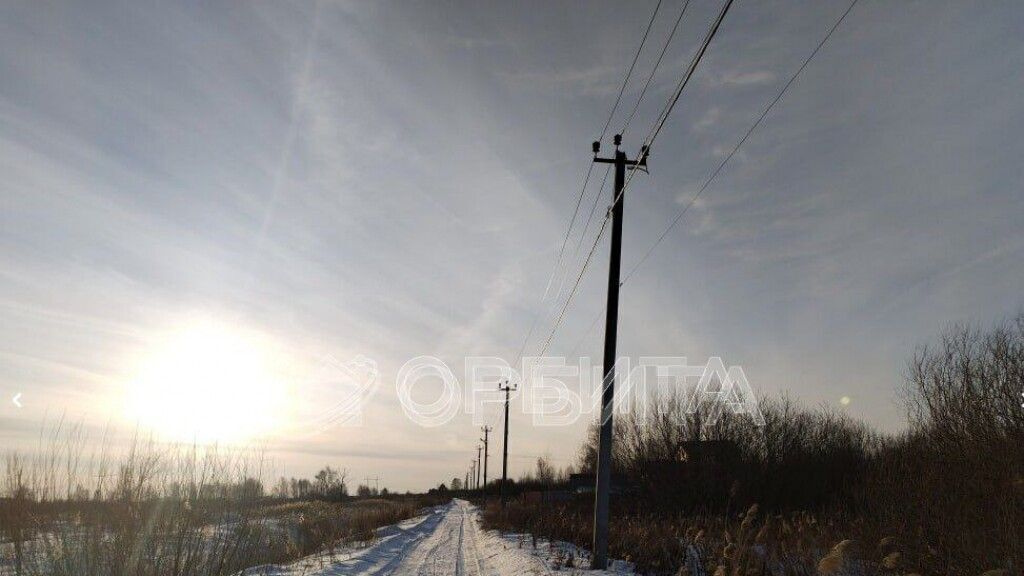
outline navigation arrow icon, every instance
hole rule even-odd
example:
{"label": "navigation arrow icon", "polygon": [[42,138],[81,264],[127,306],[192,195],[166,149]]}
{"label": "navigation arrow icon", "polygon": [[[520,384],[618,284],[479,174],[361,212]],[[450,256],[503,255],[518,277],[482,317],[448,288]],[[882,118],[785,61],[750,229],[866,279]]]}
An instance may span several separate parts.
{"label": "navigation arrow icon", "polygon": [[22,403],[21,405],[20,399],[22,395],[22,393],[18,393],[12,398],[12,401],[18,408],[22,408]]}

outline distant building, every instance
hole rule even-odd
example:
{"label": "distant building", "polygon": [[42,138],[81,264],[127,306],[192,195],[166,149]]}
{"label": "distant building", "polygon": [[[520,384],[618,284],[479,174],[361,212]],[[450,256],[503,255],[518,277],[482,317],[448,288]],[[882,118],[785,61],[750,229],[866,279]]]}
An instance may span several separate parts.
{"label": "distant building", "polygon": [[[689,441],[678,443],[676,457],[649,460],[644,463],[644,468],[628,478],[622,474],[612,474],[611,493],[645,492],[662,494],[669,492],[681,494],[683,498],[722,498],[726,495],[735,478],[741,460],[739,448],[734,442],[726,440],[710,440],[706,441]],[[593,494],[595,487],[595,476],[593,472],[570,474],[568,491],[573,494]]]}
{"label": "distant building", "polygon": [[[595,490],[595,473],[592,472],[588,473],[575,473],[570,475],[569,482],[569,488],[571,492],[576,494],[591,493]],[[611,477],[611,492],[614,493],[622,492],[629,484],[625,475],[613,473]]]}

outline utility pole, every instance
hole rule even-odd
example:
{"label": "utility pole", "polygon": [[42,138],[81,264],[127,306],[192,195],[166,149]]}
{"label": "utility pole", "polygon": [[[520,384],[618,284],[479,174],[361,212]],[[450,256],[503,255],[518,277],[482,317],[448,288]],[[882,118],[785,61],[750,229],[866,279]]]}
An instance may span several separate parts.
{"label": "utility pole", "polygon": [[470,472],[469,474],[468,470],[465,476],[465,480],[463,486],[463,490],[469,490]]}
{"label": "utility pole", "polygon": [[474,485],[476,476],[476,461],[471,458],[470,473],[470,481],[471,483],[469,488],[470,490],[475,489]]}
{"label": "utility pole", "polygon": [[504,436],[502,466],[502,480],[499,489],[502,506],[504,508],[507,498],[507,472],[508,450],[509,420],[509,397],[510,391],[517,389],[509,385],[507,379],[504,386],[499,383],[499,391],[505,392],[504,413]]}
{"label": "utility pole", "polygon": [[613,204],[611,208],[612,228],[603,365],[603,386],[601,412],[601,425],[596,476],[592,568],[604,570],[607,566],[609,508],[611,476],[612,430],[618,311],[625,176],[626,170],[646,169],[648,147],[642,147],[639,159],[628,160],[625,152],[620,150],[622,135],[617,133],[614,137],[615,153],[613,158],[599,158],[600,142],[593,142],[594,162],[613,164],[615,169]]}
{"label": "utility pole", "polygon": [[480,473],[481,469],[480,467],[482,446],[478,444],[477,448],[476,473],[476,486],[478,490],[480,486]]}
{"label": "utility pole", "polygon": [[379,477],[366,477],[364,478],[367,488],[369,488],[370,481],[372,480],[374,481],[375,489],[379,495]]}
{"label": "utility pole", "polygon": [[484,449],[483,472],[483,483],[482,487],[486,492],[487,485],[488,453],[488,447],[489,433],[491,430],[491,426],[485,425],[482,429],[484,436],[481,440],[483,443]]}

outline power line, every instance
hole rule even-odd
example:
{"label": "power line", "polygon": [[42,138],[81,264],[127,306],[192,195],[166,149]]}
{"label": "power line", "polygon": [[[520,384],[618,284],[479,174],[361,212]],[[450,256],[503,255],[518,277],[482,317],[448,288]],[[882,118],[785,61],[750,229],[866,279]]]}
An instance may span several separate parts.
{"label": "power line", "polygon": [[603,141],[607,133],[608,128],[619,105],[631,75],[634,69],[654,22],[663,0],[658,0],[647,26],[639,46],[627,71],[621,87],[611,111],[602,131],[598,141]]}
{"label": "power line", "polygon": [[507,481],[508,451],[509,425],[509,396],[510,392],[518,387],[514,388],[506,381],[504,386],[499,385],[499,390],[505,393],[504,411],[503,447],[502,470],[502,479],[499,488],[500,499],[502,507],[506,505],[507,491],[506,485]]}
{"label": "power line", "polygon": [[[710,185],[768,115],[773,107],[779,102],[798,77],[819,52],[850,13],[859,0],[853,0],[814,49],[790,78],[779,92],[770,102],[732,150],[720,163],[685,206],[651,246],[647,250],[642,258],[633,266],[622,280],[621,284],[625,285],[642,265],[648,260],[656,248],[682,219],[700,196]],[[590,336],[606,308],[602,307],[588,328],[577,342],[569,356],[573,356],[586,339]]]}
{"label": "power line", "polygon": [[659,134],[673,109],[679,100],[683,91],[688,84],[725,17],[734,0],[726,0],[719,14],[714,23],[707,33],[698,50],[694,55],[686,72],[678,84],[673,96],[669,100],[665,108],[646,139],[645,144],[651,146]]}
{"label": "power line", "polygon": [[[643,145],[650,149],[666,123],[668,118],[696,70],[711,43],[734,0],[726,0],[714,22],[694,54],[686,71],[653,125],[644,140]],[[613,200],[612,204],[609,208],[609,215],[616,204],[625,193],[635,175],[635,171],[630,173],[628,178],[623,188]]]}
{"label": "power line", "polygon": [[481,486],[480,482],[481,470],[481,454],[482,446],[478,444],[476,447],[477,451],[477,457],[475,470],[476,476],[475,481],[475,485],[478,490]]}
{"label": "power line", "polygon": [[596,195],[583,230],[578,241],[573,254],[573,260],[576,260],[583,242],[585,238],[597,206],[602,195],[609,176],[611,172],[611,166],[608,166],[602,179],[601,185]]}
{"label": "power line", "polygon": [[587,268],[594,254],[609,220],[607,215],[603,220],[594,243],[591,247],[566,301],[562,307],[556,320],[555,324],[546,339],[538,355],[542,357],[547,350],[559,326],[563,320],[570,304],[578,289]]}
{"label": "power line", "polygon": [[[619,133],[624,135],[634,118],[657,71],[674,37],[691,1],[686,0],[667,38],[663,44],[662,48],[638,96],[637,100],[625,121]],[[602,183],[595,197],[585,225],[573,254],[573,260],[577,257],[603,191],[612,167],[608,166],[602,179]]]}
{"label": "power line", "polygon": [[482,486],[486,491],[487,481],[487,476],[489,453],[489,433],[493,428],[485,425],[481,430],[484,432],[484,437],[480,439],[483,443],[484,447],[483,472],[483,482]]}
{"label": "power line", "polygon": [[[567,357],[572,358],[586,339],[590,336],[601,317],[603,316],[606,310],[606,306],[603,306],[599,311],[583,334],[571,350]],[[625,281],[621,283],[624,285]]]}
{"label": "power line", "polygon": [[[610,499],[612,429],[613,426],[614,382],[615,377],[619,294],[620,290],[621,251],[624,214],[624,195],[625,175],[627,171],[646,170],[647,146],[642,147],[638,158],[630,160],[625,152],[619,149],[622,135],[616,135],[614,142],[616,146],[613,156],[597,158],[593,161],[613,164],[615,169],[614,192],[622,198],[615,204],[612,213],[612,232],[608,273],[607,310],[603,362],[603,381],[601,399],[601,422],[598,455],[595,478],[595,498],[591,568],[602,569],[607,567],[608,524]],[[599,144],[595,142],[594,149],[598,150]]]}
{"label": "power line", "polygon": [[[631,111],[620,130],[620,134],[624,134],[633,120],[658,69],[674,37],[691,1],[686,0],[667,38],[663,44],[662,48],[645,82]],[[611,166],[608,166],[602,179],[602,183],[596,195],[583,230],[580,236],[573,253],[573,260],[577,257],[593,217],[611,171]]]}
{"label": "power line", "polygon": [[[648,38],[663,0],[658,0],[652,13],[638,47],[628,68],[619,91],[600,134],[598,141],[604,140],[609,127],[620,104],[632,74]],[[593,171],[594,161],[590,162],[581,187],[574,210],[561,245],[559,253],[545,289],[545,296],[547,295],[564,256],[565,248],[573,228],[588,184]],[[586,225],[581,233],[580,240],[574,253],[573,260],[579,250],[579,246],[585,236],[598,201],[604,188],[611,167],[606,171],[595,199],[594,206],[589,213]],[[517,355],[514,366],[519,364],[525,352],[526,347],[535,329],[540,317],[541,309],[538,309]],[[641,92],[640,96],[641,100],[650,82],[650,75]],[[664,54],[664,47],[658,59],[659,64]],[[673,34],[679,22],[678,18],[671,34]],[[506,399],[506,431],[507,429],[507,397]],[[602,231],[607,221],[607,216],[602,226]],[[592,249],[587,261],[593,254]],[[634,107],[631,117],[636,112]],[[597,149],[593,153],[596,158]],[[687,6],[690,0],[685,0]]]}
{"label": "power line", "polygon": [[[639,45],[628,68],[617,96],[602,130],[599,141],[603,140],[618,108],[630,78],[649,35],[663,0],[658,0],[650,18]],[[588,184],[592,174],[594,163],[590,161],[577,200],[576,204],[560,248],[559,253],[546,286],[542,302],[549,292],[562,261],[567,243],[573,228]],[[518,365],[522,358],[527,345],[535,330],[543,308],[539,308],[536,312],[513,365]],[[602,185],[602,190],[608,174],[607,170]],[[588,228],[590,219],[588,216]],[[593,208],[590,215],[592,218]],[[587,231],[585,227],[583,234]]]}
{"label": "power line", "polygon": [[[663,0],[658,0],[654,10],[624,78],[616,99],[610,111],[598,140],[603,142],[610,124],[618,108],[633,71],[647,39]],[[545,297],[549,291],[557,271],[561,263],[565,248],[574,226],[585,191],[593,170],[592,161],[588,166],[577,200],[574,210],[560,248],[559,254],[545,290]]]}
{"label": "power line", "polygon": [[[651,146],[659,134],[667,119],[702,59],[719,28],[734,0],[727,0],[694,55],[685,73],[657,119],[650,130],[642,148],[644,155],[648,154]],[[539,355],[543,355],[549,346],[569,307],[578,290],[579,286],[606,228],[614,208],[624,195],[637,171],[631,171],[622,189],[618,191],[604,218],[588,254],[569,294],[557,317],[555,324],[547,337]]]}
{"label": "power line", "polygon": [[670,32],[654,65],[643,86],[636,102],[633,108],[627,118],[620,132],[624,134],[628,128],[644,98],[646,92],[652,81],[683,18],[691,1],[686,0]]}
{"label": "power line", "polygon": [[686,214],[700,196],[710,185],[763,121],[772,109],[782,98],[798,77],[827,42],[852,10],[859,0],[854,0],[836,21],[826,34],[774,98],[770,102],[728,155],[721,162],[692,197],[686,205],[635,265],[631,269],[623,280],[623,284],[630,279],[638,268],[646,262],[655,249]]}

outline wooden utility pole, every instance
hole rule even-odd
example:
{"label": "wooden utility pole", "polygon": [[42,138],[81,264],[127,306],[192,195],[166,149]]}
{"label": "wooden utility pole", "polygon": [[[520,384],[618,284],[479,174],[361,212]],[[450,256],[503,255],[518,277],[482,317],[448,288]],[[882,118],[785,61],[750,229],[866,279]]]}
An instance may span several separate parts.
{"label": "wooden utility pole", "polygon": [[478,444],[477,448],[476,471],[476,488],[479,489],[480,487],[480,475],[481,469],[480,465],[481,461],[481,454],[482,446]]}
{"label": "wooden utility pole", "polygon": [[503,386],[499,383],[499,391],[505,392],[504,413],[504,436],[502,466],[502,479],[499,489],[502,506],[504,507],[507,499],[507,472],[508,450],[509,424],[509,397],[510,391],[517,389],[509,385],[507,380]]}
{"label": "wooden utility pole", "polygon": [[489,432],[493,429],[486,424],[482,429],[484,436],[481,440],[483,443],[484,448],[483,471],[483,482],[482,487],[484,491],[486,491],[487,485],[487,476],[489,452],[488,453],[489,437]]}
{"label": "wooden utility pole", "polygon": [[596,156],[600,149],[600,142],[593,142],[594,162],[613,164],[615,169],[613,199],[611,208],[612,228],[603,365],[603,383],[599,445],[596,475],[592,569],[607,569],[609,507],[611,484],[611,464],[614,390],[619,292],[625,180],[626,169],[645,169],[648,152],[647,146],[642,148],[640,158],[635,160],[628,160],[625,152],[620,150],[621,134],[614,136],[615,153],[613,158],[600,158]]}

